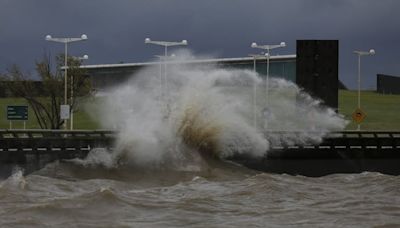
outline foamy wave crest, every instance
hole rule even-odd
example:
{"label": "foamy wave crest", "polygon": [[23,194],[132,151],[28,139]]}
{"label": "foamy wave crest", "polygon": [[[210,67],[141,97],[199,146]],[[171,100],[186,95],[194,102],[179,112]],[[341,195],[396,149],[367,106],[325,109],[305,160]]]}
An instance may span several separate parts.
{"label": "foamy wave crest", "polygon": [[[320,141],[325,134],[333,130],[341,130],[347,122],[332,109],[321,106],[321,102],[314,99],[299,88],[295,84],[282,79],[270,79],[268,102],[265,91],[265,82],[257,73],[247,70],[222,69],[212,65],[195,66],[176,63],[168,66],[167,75],[160,74],[160,66],[149,67],[133,75],[129,82],[109,91],[109,96],[105,98],[104,104],[94,112],[106,128],[113,128],[119,130],[119,134],[111,164],[132,163],[139,165],[153,165],[178,164],[193,158],[193,153],[220,158],[224,158],[237,154],[247,154],[251,156],[263,156],[269,150],[270,144],[287,143],[303,143],[310,140]],[[295,136],[285,135],[271,136],[268,131],[297,131]],[[189,55],[183,55],[179,61],[194,58]]]}
{"label": "foamy wave crest", "polygon": [[7,179],[0,183],[0,188],[7,187],[23,189],[25,189],[26,183],[26,181],[24,175],[24,169],[17,166],[13,168],[11,176],[7,178]]}
{"label": "foamy wave crest", "polygon": [[70,159],[69,161],[76,164],[81,165],[85,167],[89,167],[102,166],[106,168],[115,168],[117,165],[113,156],[113,153],[104,148],[93,148],[89,153],[84,159],[74,158],[76,159]]}

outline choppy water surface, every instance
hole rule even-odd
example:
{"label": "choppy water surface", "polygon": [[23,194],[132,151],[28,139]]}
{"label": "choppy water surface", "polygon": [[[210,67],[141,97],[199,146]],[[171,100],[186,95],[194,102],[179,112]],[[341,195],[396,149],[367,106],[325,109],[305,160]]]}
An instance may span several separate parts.
{"label": "choppy water surface", "polygon": [[68,227],[277,227],[281,226],[304,227],[339,227],[343,226],[360,227],[400,227],[400,177],[373,173],[351,174],[338,174],[317,178],[261,173],[254,172],[236,165],[219,162],[203,171],[189,172],[190,171],[144,170],[129,168],[110,169],[98,168],[90,168],[68,163],[54,163],[35,173],[24,177],[20,171],[0,183],[0,227],[51,227],[55,226]]}

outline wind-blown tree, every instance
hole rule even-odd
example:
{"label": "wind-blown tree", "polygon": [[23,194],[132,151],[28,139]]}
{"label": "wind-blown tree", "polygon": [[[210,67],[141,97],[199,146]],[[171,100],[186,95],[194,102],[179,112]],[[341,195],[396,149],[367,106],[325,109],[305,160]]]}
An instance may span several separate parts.
{"label": "wind-blown tree", "polygon": [[[49,55],[45,55],[42,60],[36,62],[36,71],[40,79],[39,83],[31,79],[32,77],[22,72],[18,66],[14,65],[8,70],[7,78],[10,80],[10,90],[14,96],[24,98],[32,109],[39,125],[43,129],[60,129],[65,121],[60,119],[60,105],[64,103],[64,75],[62,66],[64,65],[64,55],[58,55],[56,58],[56,66],[53,70]],[[81,61],[72,57],[68,57],[67,62],[68,60],[68,98],[70,98],[71,92],[71,82],[73,82],[72,91],[75,97],[81,97],[89,95],[91,90],[91,85],[90,80],[85,74],[85,70],[80,68]],[[69,101],[72,110],[76,111],[77,99],[74,99],[72,103]]]}

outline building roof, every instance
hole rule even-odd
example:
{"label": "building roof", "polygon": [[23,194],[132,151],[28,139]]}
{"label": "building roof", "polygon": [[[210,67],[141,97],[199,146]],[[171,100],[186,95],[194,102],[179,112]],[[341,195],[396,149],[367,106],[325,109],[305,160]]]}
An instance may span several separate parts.
{"label": "building roof", "polygon": [[[177,62],[184,63],[228,63],[239,62],[237,63],[248,61],[253,61],[254,57],[240,57],[236,58],[225,58],[205,59],[201,59],[182,61],[167,61],[171,63]],[[152,62],[131,63],[109,64],[87,65],[82,65],[81,68],[88,69],[108,68],[131,67],[149,66],[150,65],[160,64],[159,60],[156,62]],[[294,60],[297,56],[293,54],[294,55],[283,55],[271,56],[270,59],[272,61],[281,61]],[[256,59],[264,59],[260,57],[259,57]]]}

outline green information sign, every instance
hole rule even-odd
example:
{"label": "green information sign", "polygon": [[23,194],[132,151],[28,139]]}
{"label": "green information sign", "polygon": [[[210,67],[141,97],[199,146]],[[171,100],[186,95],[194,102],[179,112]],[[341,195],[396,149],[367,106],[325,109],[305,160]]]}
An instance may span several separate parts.
{"label": "green information sign", "polygon": [[7,106],[7,120],[28,120],[28,106]]}

